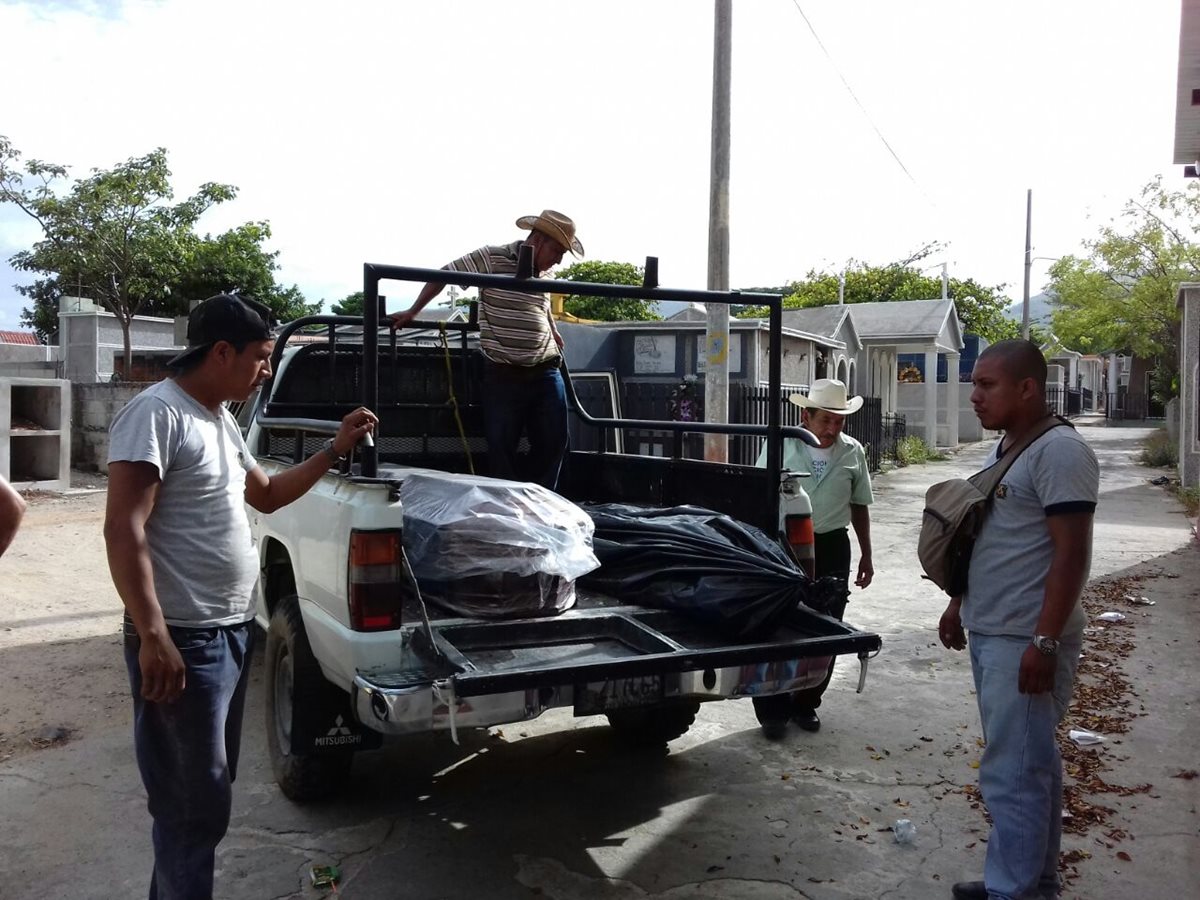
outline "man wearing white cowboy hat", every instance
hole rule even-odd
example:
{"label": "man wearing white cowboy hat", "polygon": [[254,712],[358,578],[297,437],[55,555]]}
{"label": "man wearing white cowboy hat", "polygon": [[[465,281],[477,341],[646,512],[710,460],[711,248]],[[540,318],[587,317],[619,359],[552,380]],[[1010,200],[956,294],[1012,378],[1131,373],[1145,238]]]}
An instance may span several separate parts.
{"label": "man wearing white cowboy hat", "polygon": [[[551,489],[556,486],[567,445],[567,407],[560,367],[563,341],[555,325],[547,295],[513,290],[488,288],[480,293],[480,345],[487,362],[483,412],[491,475],[501,478],[520,479],[522,475]],[[521,245],[532,247],[535,274],[542,274],[560,262],[567,251],[580,258],[584,252],[571,218],[548,208],[539,215],[518,218],[515,225],[530,232],[527,238],[507,244],[482,247],[442,267],[450,271],[496,274],[515,274]],[[407,326],[446,285],[432,282],[425,285],[410,308],[389,316],[393,328]],[[521,473],[516,450],[523,432],[530,441],[525,471]]]}
{"label": "man wearing white cowboy hat", "polygon": [[[788,400],[802,408],[802,423],[819,439],[819,447],[811,447],[796,439],[785,440],[783,469],[811,475],[803,484],[813,506],[814,550],[817,577],[834,576],[848,581],[851,567],[851,547],[848,530],[852,525],[858,540],[860,555],[855,584],[865,589],[873,579],[869,508],[873,498],[868,465],[862,444],[842,432],[846,418],[861,409],[863,397],[849,397],[844,383],[835,379],[816,379],[807,395],[793,394]],[[765,735],[772,738],[783,737],[789,719],[807,731],[818,731],[821,721],[816,711],[832,675],[833,663],[820,686],[793,694],[755,698],[755,709]],[[766,466],[765,446],[757,465]],[[843,608],[832,611],[840,620]]]}

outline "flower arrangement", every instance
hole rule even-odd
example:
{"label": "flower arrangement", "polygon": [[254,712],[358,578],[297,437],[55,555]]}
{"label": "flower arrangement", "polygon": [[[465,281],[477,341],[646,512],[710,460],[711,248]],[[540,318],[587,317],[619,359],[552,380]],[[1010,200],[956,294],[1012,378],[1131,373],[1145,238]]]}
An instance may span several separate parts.
{"label": "flower arrangement", "polygon": [[684,422],[694,422],[703,420],[703,412],[702,403],[697,393],[695,376],[688,375],[672,391],[668,398],[668,414],[673,421]]}

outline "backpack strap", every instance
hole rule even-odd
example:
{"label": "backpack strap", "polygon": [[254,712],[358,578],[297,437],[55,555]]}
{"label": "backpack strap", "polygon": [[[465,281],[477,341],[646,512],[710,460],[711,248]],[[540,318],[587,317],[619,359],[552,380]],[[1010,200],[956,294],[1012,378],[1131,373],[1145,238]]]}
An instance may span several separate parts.
{"label": "backpack strap", "polygon": [[1051,429],[1063,425],[1073,428],[1074,426],[1067,420],[1057,415],[1049,414],[1039,422],[1019,441],[1008,449],[997,462],[968,479],[990,500],[1004,476],[1020,454]]}

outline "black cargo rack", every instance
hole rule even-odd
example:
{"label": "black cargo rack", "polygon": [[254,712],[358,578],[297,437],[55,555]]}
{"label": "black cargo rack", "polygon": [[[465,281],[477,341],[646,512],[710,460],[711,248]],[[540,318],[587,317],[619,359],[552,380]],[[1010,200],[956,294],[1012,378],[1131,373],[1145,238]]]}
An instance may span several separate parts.
{"label": "black cargo rack", "polygon": [[[515,289],[536,293],[566,293],[584,296],[730,305],[751,304],[769,308],[768,423],[764,425],[601,418],[591,416],[582,407],[564,366],[565,389],[573,411],[583,422],[601,429],[647,429],[677,433],[677,445],[684,433],[766,436],[768,483],[763,501],[763,521],[777,522],[784,437],[796,437],[811,443],[815,440],[806,429],[781,425],[781,374],[782,296],[778,294],[662,288],[657,285],[657,258],[647,257],[643,286],[601,284],[533,278],[530,249],[523,246],[516,275],[497,275],[367,263],[363,267],[364,316],[307,316],[287,324],[278,335],[272,363],[276,371],[289,338],[307,327],[326,326],[331,378],[335,371],[340,326],[361,326],[362,358],[361,404],[375,410],[379,405],[379,346],[382,300],[378,287],[383,280],[423,283],[456,284],[465,287]],[[295,429],[299,443],[301,433],[335,434],[339,421],[295,415],[273,416],[263,389],[255,414],[258,423],[268,428]],[[464,350],[468,347],[468,335],[479,330],[475,312],[467,322],[414,321],[408,328],[451,333]],[[362,479],[378,478],[378,449],[374,445],[359,447]],[[389,328],[392,354],[397,354],[396,331]],[[359,344],[344,332],[340,339],[345,343]],[[461,353],[463,367],[468,353]]]}

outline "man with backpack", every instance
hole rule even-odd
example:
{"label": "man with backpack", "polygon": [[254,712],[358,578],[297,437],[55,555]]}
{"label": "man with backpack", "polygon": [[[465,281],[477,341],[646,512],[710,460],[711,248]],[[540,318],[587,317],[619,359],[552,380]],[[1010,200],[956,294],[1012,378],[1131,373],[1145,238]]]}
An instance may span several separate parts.
{"label": "man with backpack", "polygon": [[1011,451],[1007,470],[992,493],[970,556],[965,593],[953,597],[939,623],[939,638],[948,649],[963,650],[968,643],[986,747],[980,765],[980,789],[993,822],[982,881],[955,883],[952,895],[960,900],[1010,900],[1057,896],[1062,794],[1062,763],[1054,732],[1070,701],[1085,620],[1079,600],[1090,569],[1093,517],[1100,487],[1097,458],[1084,440],[1066,423],[1050,421],[1045,401],[1047,366],[1039,348],[1027,340],[1006,340],[990,346],[980,355],[973,373],[972,405],[984,428],[1005,432],[987,459],[988,467],[1001,464]]}

